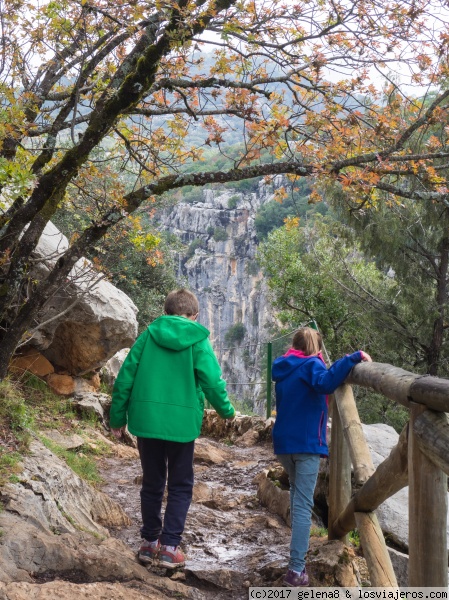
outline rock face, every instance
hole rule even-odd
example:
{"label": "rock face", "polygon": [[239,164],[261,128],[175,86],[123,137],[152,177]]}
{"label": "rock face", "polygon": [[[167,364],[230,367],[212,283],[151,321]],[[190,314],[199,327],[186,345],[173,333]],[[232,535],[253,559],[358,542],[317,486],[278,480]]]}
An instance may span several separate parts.
{"label": "rock face", "polygon": [[197,597],[181,584],[167,579],[150,575],[147,570],[136,561],[134,552],[123,543],[113,538],[97,539],[85,533],[77,532],[71,534],[55,535],[50,529],[42,530],[29,521],[25,521],[13,513],[6,511],[0,515],[0,526],[3,532],[0,548],[0,600],[45,600],[69,598],[88,598],[92,600],[104,600],[112,598],[120,598],[124,600],[139,600],[147,598]]}
{"label": "rock face", "polygon": [[129,351],[129,348],[124,348],[120,350],[109,359],[106,364],[102,367],[101,372],[102,379],[108,384],[112,386]]}
{"label": "rock face", "polygon": [[[47,301],[39,317],[39,321],[42,325],[35,333],[29,344],[38,348],[53,365],[74,375],[85,373],[101,366],[121,348],[132,345],[137,334],[136,307],[129,297],[110,283],[101,278],[98,272],[93,270],[91,263],[85,259],[80,259],[70,274],[66,285]],[[33,256],[42,260],[37,263],[36,272],[37,279],[48,272],[60,255],[69,248],[68,239],[50,222],[46,227]]]}
{"label": "rock face", "polygon": [[6,509],[19,515],[42,530],[50,530],[58,534],[72,533],[78,530],[88,531],[108,538],[107,526],[122,526],[129,523],[129,519],[120,507],[105,494],[95,490],[68,468],[65,463],[39,442],[34,440],[30,447],[30,454],[25,457],[19,483],[7,483],[0,491],[0,497]]}
{"label": "rock face", "polygon": [[263,382],[266,366],[263,359],[264,343],[270,339],[266,328],[273,320],[266,297],[267,289],[256,261],[257,238],[254,222],[257,209],[265,202],[272,198],[272,188],[261,183],[258,192],[245,195],[230,191],[218,192],[210,190],[203,191],[203,201],[190,204],[181,202],[160,217],[160,227],[176,235],[188,248],[186,254],[179,256],[179,276],[187,279],[189,287],[198,295],[200,306],[199,320],[211,333],[211,342],[222,366],[224,378],[228,381],[228,391],[250,401],[262,415],[266,388]]}

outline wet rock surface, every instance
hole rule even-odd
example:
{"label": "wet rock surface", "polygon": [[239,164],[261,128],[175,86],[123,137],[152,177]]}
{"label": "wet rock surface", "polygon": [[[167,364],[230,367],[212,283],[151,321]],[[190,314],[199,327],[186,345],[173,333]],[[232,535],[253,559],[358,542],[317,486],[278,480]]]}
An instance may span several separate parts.
{"label": "wet rock surface", "polygon": [[[261,505],[257,497],[257,475],[276,464],[270,444],[261,444],[247,448],[232,446],[227,447],[211,439],[199,438],[196,443],[195,464],[195,484],[193,501],[188,516],[182,544],[187,552],[186,568],[174,576],[188,586],[202,591],[206,598],[221,600],[247,598],[249,585],[274,585],[284,572],[288,561],[290,530],[280,517],[271,513]],[[129,527],[111,530],[111,534],[117,537],[136,550],[140,543],[140,485],[135,483],[141,472],[139,460],[120,460],[116,458],[107,458],[102,461],[102,475],[108,483],[103,487],[103,491],[120,504],[134,523]],[[169,574],[151,565],[150,571],[163,576]]]}
{"label": "wet rock surface", "polygon": [[[188,516],[182,544],[187,554],[186,568],[175,573],[153,566],[148,567],[151,574],[183,583],[193,594],[201,593],[204,598],[214,600],[247,599],[249,586],[282,586],[289,555],[290,529],[284,520],[290,520],[285,501],[282,505],[285,511],[281,512],[275,502],[266,501],[267,488],[271,485],[273,492],[281,492],[266,474],[280,469],[270,443],[265,441],[249,447],[244,444],[226,445],[209,437],[196,440],[195,461],[195,483],[192,503]],[[132,521],[132,526],[110,530],[111,534],[125,543],[136,552],[140,543],[140,464],[138,460],[121,460],[115,457],[102,460],[102,474],[107,483],[102,489],[124,509]],[[307,560],[312,585],[358,585],[360,578],[353,551],[347,548],[340,542],[328,542],[326,538],[311,538],[311,547]],[[260,494],[262,482],[266,493]],[[288,500],[288,492],[282,493]]]}

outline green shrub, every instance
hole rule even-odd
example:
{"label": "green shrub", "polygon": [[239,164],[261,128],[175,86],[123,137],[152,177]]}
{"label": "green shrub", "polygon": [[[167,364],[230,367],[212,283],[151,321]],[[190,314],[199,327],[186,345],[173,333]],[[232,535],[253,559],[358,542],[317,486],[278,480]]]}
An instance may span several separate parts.
{"label": "green shrub", "polygon": [[18,479],[17,475],[21,472],[22,468],[21,461],[23,456],[18,452],[14,451],[10,451],[6,448],[0,446],[0,486],[9,481],[9,482],[14,483],[16,478]]}
{"label": "green shrub", "polygon": [[183,189],[182,196],[182,201],[186,203],[190,203],[191,204],[196,202],[200,202],[203,200],[202,196],[202,192],[201,188],[189,186]]}
{"label": "green shrub", "polygon": [[196,249],[204,248],[204,243],[202,239],[198,238],[195,238],[190,244],[187,251],[186,256],[186,260],[188,260],[194,256]]}
{"label": "green shrub", "polygon": [[354,546],[359,547],[360,545],[360,538],[359,531],[356,529],[349,532],[349,540]]}
{"label": "green shrub", "polygon": [[234,394],[230,394],[230,400],[236,411],[241,413],[242,415],[249,416],[257,416],[253,409],[254,408],[249,400],[245,399],[239,400]]}
{"label": "green shrub", "polygon": [[228,239],[228,235],[225,228],[221,227],[216,227],[214,231],[213,237],[216,242],[222,241],[226,241]]}
{"label": "green shrub", "polygon": [[328,533],[327,529],[323,527],[311,527],[310,532],[310,536],[319,537],[327,537]]}
{"label": "green shrub", "polygon": [[229,344],[240,344],[243,340],[246,333],[246,329],[242,322],[236,323],[232,326],[228,330],[225,335],[225,342]]}
{"label": "green shrub", "polygon": [[25,403],[25,400],[19,386],[7,379],[0,382],[0,422],[5,423],[14,431],[27,430],[31,425],[32,419]]}
{"label": "green shrub", "polygon": [[259,274],[260,270],[260,266],[257,260],[249,260],[246,265],[245,270],[248,275],[255,276]]}
{"label": "green shrub", "polygon": [[234,195],[230,197],[228,201],[228,209],[232,210],[236,208],[239,200],[240,199],[238,195]]}

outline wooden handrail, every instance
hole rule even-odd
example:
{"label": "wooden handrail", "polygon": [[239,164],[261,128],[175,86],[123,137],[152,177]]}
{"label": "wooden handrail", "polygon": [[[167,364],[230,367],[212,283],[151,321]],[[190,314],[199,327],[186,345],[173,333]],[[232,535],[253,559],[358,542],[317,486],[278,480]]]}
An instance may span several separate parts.
{"label": "wooden handrail", "polygon": [[372,587],[398,587],[396,576],[390,559],[383,534],[375,513],[369,512],[356,512],[355,517],[365,558],[368,565],[371,582]]}
{"label": "wooden handrail", "polygon": [[350,502],[352,489],[351,480],[351,459],[348,448],[348,444],[345,441],[342,425],[335,399],[335,396],[331,396],[330,403],[330,413],[332,421],[332,431],[330,443],[330,455],[332,459],[329,464],[329,493],[328,528],[328,540],[339,539],[348,545],[349,538],[346,534],[355,527],[350,528],[345,531],[338,530],[334,527],[334,523],[340,514]]}
{"label": "wooden handrail", "polygon": [[[344,539],[348,532],[357,525],[368,566],[372,586],[398,586],[381,530],[373,511],[383,502],[409,483],[409,553],[410,557],[409,584],[418,587],[447,587],[448,578],[447,533],[447,475],[449,471],[449,423],[445,413],[449,411],[449,379],[420,375],[384,363],[362,363],[355,366],[343,386],[336,390],[333,417],[335,425],[335,439],[331,439],[329,494],[329,539]],[[397,445],[383,463],[375,471],[363,432],[351,387],[349,383],[372,389],[408,408],[411,414],[411,421],[402,432]],[[361,486],[347,503],[348,454],[352,461],[355,483]]]}
{"label": "wooden handrail", "polygon": [[[361,484],[365,483],[375,471],[368,445],[366,441],[358,413],[352,389],[349,385],[344,384],[334,392],[335,404],[338,409],[338,414],[353,464],[356,483]],[[376,587],[391,586],[397,587],[397,582],[382,532],[376,516],[372,513],[353,513],[359,526],[361,541],[371,578],[371,584]],[[329,495],[336,498],[338,494],[336,489],[331,489]],[[335,482],[342,478],[337,476]],[[335,526],[332,532],[335,536]]]}
{"label": "wooden handrail", "polygon": [[373,363],[361,363],[355,366],[348,377],[346,383],[367,387],[379,392],[385,396],[409,408],[411,401],[416,403],[423,404],[431,409],[442,412],[449,412],[449,380],[425,375],[419,375],[388,364],[371,362]]}

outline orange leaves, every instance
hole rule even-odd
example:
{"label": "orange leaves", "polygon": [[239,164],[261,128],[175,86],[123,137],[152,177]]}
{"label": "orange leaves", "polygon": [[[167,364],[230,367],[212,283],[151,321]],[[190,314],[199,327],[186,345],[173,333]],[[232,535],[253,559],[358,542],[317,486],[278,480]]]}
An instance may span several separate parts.
{"label": "orange leaves", "polygon": [[226,53],[222,51],[219,52],[216,52],[216,59],[213,66],[211,70],[211,74],[219,74],[225,76],[233,72],[233,65]]}
{"label": "orange leaves", "polygon": [[316,204],[323,201],[323,197],[322,196],[317,190],[313,189],[308,199],[308,204]]}
{"label": "orange leaves", "polygon": [[374,187],[380,181],[380,177],[377,173],[370,170],[366,170],[362,171],[354,169],[348,169],[347,171],[339,176],[339,180],[343,188],[352,188],[356,184],[365,188],[369,188]]}
{"label": "orange leaves", "polygon": [[441,185],[445,183],[446,179],[440,175],[438,173],[434,167],[430,165],[427,165],[425,171],[426,171],[426,175],[425,179],[430,183],[436,185]]}
{"label": "orange leaves", "polygon": [[163,264],[164,260],[163,261],[164,257],[162,251],[158,250],[154,250],[154,252],[150,255],[152,256],[147,256],[146,261],[146,263],[150,266],[155,267],[158,265]]}
{"label": "orange leaves", "polygon": [[282,204],[283,200],[287,198],[288,197],[288,193],[285,188],[286,187],[282,186],[274,190],[274,200],[279,203]]}
{"label": "orange leaves", "polygon": [[[132,188],[149,185],[163,176],[179,173],[201,159],[203,146],[224,146],[231,141],[242,145],[233,157],[236,168],[261,162],[299,161],[311,168],[318,178],[329,182],[337,171],[343,188],[365,194],[389,176],[405,176],[400,163],[376,163],[371,157],[382,154],[401,140],[402,132],[423,113],[422,102],[413,97],[409,102],[392,76],[383,90],[369,79],[375,70],[388,72],[394,58],[404,61],[391,66],[403,76],[419,77],[420,83],[433,74],[449,74],[446,58],[449,38],[446,32],[435,32],[424,18],[431,8],[425,0],[415,0],[410,4],[394,0],[382,6],[372,0],[344,3],[327,0],[267,0],[263,2],[231,0],[224,10],[217,3],[171,0],[142,3],[132,0],[91,0],[79,2],[47,0],[39,16],[36,5],[5,1],[5,39],[13,38],[18,23],[15,43],[6,46],[8,74],[1,90],[6,98],[0,117],[0,150],[5,150],[5,140],[20,142],[21,171],[29,168],[51,137],[56,149],[42,169],[49,171],[74,148],[83,151],[73,179],[73,201],[82,205],[84,213],[93,218],[112,205],[121,206],[123,195]],[[417,177],[427,171],[427,184],[442,186],[441,176],[416,160],[407,171]],[[428,152],[440,151],[447,143],[444,135],[424,133]],[[429,125],[447,122],[444,111],[435,110]],[[55,81],[50,90],[39,90],[39,81],[50,81]],[[141,101],[125,99],[133,97],[130,82],[139,90]],[[343,160],[352,162],[349,168],[333,168]],[[50,129],[58,114],[61,130]],[[213,40],[201,31],[210,24]],[[100,157],[93,157],[95,147],[101,146]],[[30,59],[22,57],[20,48],[26,48]],[[416,134],[406,141],[411,145],[420,137]],[[370,163],[356,158],[365,155],[371,156]],[[101,111],[107,106],[110,114]]]}
{"label": "orange leaves", "polygon": [[205,117],[203,127],[210,133],[205,141],[205,145],[212,145],[213,143],[218,145],[224,141],[223,134],[226,130],[226,128],[220,125],[216,119],[212,117]]}
{"label": "orange leaves", "polygon": [[431,135],[427,141],[426,144],[427,145],[429,149],[434,150],[442,147],[442,144],[439,138],[438,139],[435,135]]}
{"label": "orange leaves", "polygon": [[285,227],[286,231],[291,231],[295,229],[298,229],[300,221],[300,217],[294,216],[296,217],[288,217],[284,219]]}

